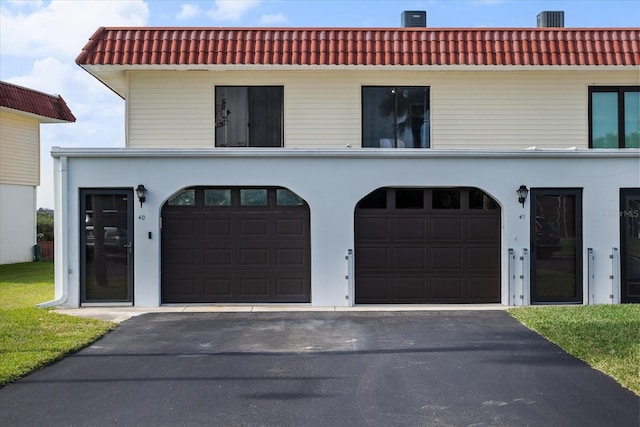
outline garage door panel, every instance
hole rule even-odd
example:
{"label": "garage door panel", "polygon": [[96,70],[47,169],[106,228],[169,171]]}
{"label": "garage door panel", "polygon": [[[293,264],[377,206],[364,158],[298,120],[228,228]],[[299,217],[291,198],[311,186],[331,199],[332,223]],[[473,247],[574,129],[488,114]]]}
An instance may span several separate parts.
{"label": "garage door panel", "polygon": [[255,237],[257,236],[268,237],[268,220],[264,219],[253,219],[240,218],[239,222],[240,230],[239,232],[241,236],[250,236]]}
{"label": "garage door panel", "polygon": [[356,303],[445,303],[500,302],[500,273],[501,217],[499,208],[482,210],[470,202],[472,192],[475,197],[478,189],[451,189],[451,193],[459,194],[460,202],[456,209],[447,208],[428,202],[433,199],[433,189],[410,189],[415,193],[424,191],[422,200],[428,201],[420,208],[420,204],[407,208],[403,205],[397,206],[389,201],[398,200],[396,191],[407,191],[390,188],[375,190],[387,192],[378,198],[388,202],[375,204],[365,203],[356,207],[355,218],[355,275]]}
{"label": "garage door panel", "polygon": [[303,249],[297,248],[277,248],[276,251],[276,264],[279,266],[303,266],[305,263],[305,254]]}
{"label": "garage door panel", "polygon": [[278,295],[284,295],[296,297],[303,297],[305,294],[305,281],[298,278],[277,278],[276,281],[276,287]]}
{"label": "garage door panel", "polygon": [[389,239],[389,219],[385,217],[378,217],[376,216],[372,217],[362,216],[356,224],[357,229],[357,233],[362,241],[385,241]]}
{"label": "garage door panel", "polygon": [[232,219],[209,219],[204,221],[204,235],[210,236],[212,235],[217,237],[226,236],[232,236]]}
{"label": "garage door panel", "polygon": [[366,270],[387,270],[389,267],[389,255],[390,249],[385,247],[368,247],[359,249],[360,255],[357,264],[359,269]]}
{"label": "garage door panel", "polygon": [[467,218],[466,235],[467,240],[479,242],[494,242],[499,238],[500,222],[500,218],[494,215],[493,217],[487,216],[475,218]]}
{"label": "garage door panel", "polygon": [[469,270],[480,271],[495,271],[495,265],[500,265],[500,252],[494,247],[470,247],[466,249],[467,253],[466,260],[467,258],[467,267]]}
{"label": "garage door panel", "polygon": [[464,250],[460,247],[431,247],[431,271],[445,271],[449,270],[462,271],[464,259],[463,254]]}
{"label": "garage door panel", "polygon": [[451,218],[431,218],[431,241],[438,241],[461,242],[463,239],[463,230],[464,220],[460,217],[455,217]]}
{"label": "garage door panel", "polygon": [[213,299],[222,297],[223,298],[231,298],[233,295],[233,280],[230,278],[227,279],[222,278],[218,279],[205,279],[203,282],[203,295]]}
{"label": "garage door panel", "polygon": [[500,277],[497,275],[490,275],[488,276],[472,276],[468,278],[467,297],[468,299],[479,302],[492,302],[499,298],[499,286],[497,286],[500,282]]}
{"label": "garage door panel", "polygon": [[269,281],[267,278],[259,277],[252,278],[238,278],[239,286],[240,297],[256,297],[267,298],[269,295]]}
{"label": "garage door panel", "polygon": [[169,277],[170,281],[170,285],[166,287],[163,287],[163,294],[173,297],[177,297],[190,298],[197,294],[197,282],[196,278],[192,277],[186,277],[186,274],[181,277]]}
{"label": "garage door panel", "polygon": [[204,255],[203,264],[205,265],[220,266],[232,266],[232,257],[233,255],[230,249],[223,248],[219,249],[213,248],[207,248],[203,250]]}
{"label": "garage door panel", "polygon": [[240,260],[239,264],[244,267],[249,266],[268,266],[268,262],[269,252],[266,248],[262,249],[254,248],[249,249],[247,248],[242,248],[239,250]]}
{"label": "garage door panel", "polygon": [[197,253],[196,249],[175,247],[173,248],[168,248],[165,250],[166,256],[171,258],[172,262],[175,266],[197,265]]}
{"label": "garage door panel", "polygon": [[276,236],[282,236],[299,237],[301,238],[306,236],[306,232],[305,221],[299,218],[293,219],[276,219]]}
{"label": "garage door panel", "polygon": [[395,240],[404,241],[416,241],[421,242],[425,240],[427,236],[427,226],[424,217],[397,217],[393,219],[394,231],[393,235]]}
{"label": "garage door panel", "polygon": [[395,278],[393,287],[394,295],[391,297],[398,302],[404,302],[427,301],[427,284],[425,283],[426,279],[422,278],[408,277]]}
{"label": "garage door panel", "polygon": [[388,279],[385,277],[358,276],[358,286],[356,289],[356,298],[361,300],[366,303],[367,302],[371,303],[376,302],[383,302],[389,298],[388,287]]}
{"label": "garage door panel", "polygon": [[459,302],[463,301],[463,293],[464,279],[461,277],[451,277],[434,275],[431,277],[430,296],[431,300],[445,302]]}
{"label": "garage door panel", "polygon": [[163,228],[175,237],[184,236],[190,237],[195,235],[196,231],[195,224],[187,218],[171,218],[168,220],[163,222]]}
{"label": "garage door panel", "polygon": [[424,271],[426,267],[427,250],[423,247],[400,247],[394,249],[394,262],[392,268],[394,269],[413,270]]}

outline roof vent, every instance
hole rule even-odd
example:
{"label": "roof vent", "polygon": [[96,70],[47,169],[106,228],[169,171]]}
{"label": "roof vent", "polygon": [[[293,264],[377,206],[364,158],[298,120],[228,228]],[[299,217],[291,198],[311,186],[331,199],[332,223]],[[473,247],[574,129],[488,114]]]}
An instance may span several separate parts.
{"label": "roof vent", "polygon": [[537,28],[547,28],[551,27],[562,28],[564,27],[564,11],[543,11],[537,15]]}
{"label": "roof vent", "polygon": [[422,28],[426,27],[426,11],[404,11],[401,15],[401,23],[402,27],[422,27]]}

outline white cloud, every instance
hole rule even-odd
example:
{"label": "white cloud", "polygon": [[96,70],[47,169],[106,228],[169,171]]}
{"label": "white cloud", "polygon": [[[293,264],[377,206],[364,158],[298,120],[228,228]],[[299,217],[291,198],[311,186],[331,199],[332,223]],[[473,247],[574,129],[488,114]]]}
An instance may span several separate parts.
{"label": "white cloud", "polygon": [[261,2],[258,0],[215,0],[213,8],[207,11],[208,16],[215,21],[238,21],[246,12],[255,7]]}
{"label": "white cloud", "polygon": [[288,23],[288,20],[283,14],[279,13],[281,14],[263,15],[260,19],[260,24],[266,26],[270,25],[283,24]]}
{"label": "white cloud", "polygon": [[13,3],[4,3],[0,10],[0,49],[3,54],[35,58],[45,55],[60,55],[73,58],[79,54],[82,47],[99,26],[135,26],[144,25],[148,19],[149,11],[146,3],[140,0],[122,1],[54,1],[46,4],[42,2],[30,3],[32,8],[18,7]]}
{"label": "white cloud", "polygon": [[202,10],[198,7],[193,5],[187,4],[181,6],[181,10],[179,14],[177,15],[177,19],[182,20],[187,20],[189,19],[198,17],[202,12]]}

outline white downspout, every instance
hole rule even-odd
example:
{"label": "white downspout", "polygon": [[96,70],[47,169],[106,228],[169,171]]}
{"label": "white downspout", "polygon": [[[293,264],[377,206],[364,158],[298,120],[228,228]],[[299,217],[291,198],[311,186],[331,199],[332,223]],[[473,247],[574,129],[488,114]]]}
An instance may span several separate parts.
{"label": "white downspout", "polygon": [[66,155],[59,158],[60,177],[59,180],[60,188],[54,211],[55,215],[54,220],[57,226],[57,230],[60,231],[55,239],[54,266],[56,270],[55,277],[59,278],[62,282],[62,292],[59,298],[43,303],[37,304],[37,308],[43,308],[52,307],[65,304],[68,298],[68,287],[69,283],[68,274],[69,270],[68,255],[68,209],[67,196],[68,168]]}

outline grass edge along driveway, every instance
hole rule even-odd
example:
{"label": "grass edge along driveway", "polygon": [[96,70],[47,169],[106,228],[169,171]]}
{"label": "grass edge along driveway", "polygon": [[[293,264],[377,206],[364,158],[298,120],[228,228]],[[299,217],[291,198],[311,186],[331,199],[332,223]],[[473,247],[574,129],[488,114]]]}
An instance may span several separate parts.
{"label": "grass edge along driveway", "polygon": [[640,304],[621,304],[613,305],[521,307],[509,309],[510,314],[527,326],[572,355],[582,360],[592,367],[615,379],[617,382],[640,396]]}
{"label": "grass edge along driveway", "polygon": [[114,323],[59,314],[52,310],[37,308],[36,304],[53,299],[53,262],[38,262],[0,265],[0,386],[5,385],[27,374],[52,363],[88,345],[115,327]]}

